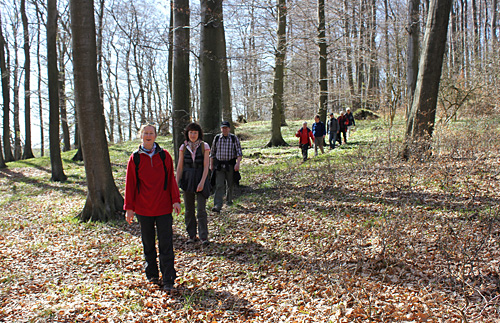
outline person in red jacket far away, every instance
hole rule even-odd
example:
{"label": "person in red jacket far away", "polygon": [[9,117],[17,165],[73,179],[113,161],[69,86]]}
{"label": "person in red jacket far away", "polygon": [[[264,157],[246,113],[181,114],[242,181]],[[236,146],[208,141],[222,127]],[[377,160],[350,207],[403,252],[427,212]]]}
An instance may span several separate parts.
{"label": "person in red jacket far away", "polygon": [[295,136],[299,138],[299,145],[302,151],[303,159],[305,162],[308,158],[308,150],[311,145],[311,140],[314,141],[314,137],[313,133],[307,126],[307,122],[303,122],[303,127],[298,130]]}
{"label": "person in red jacket far away", "polygon": [[[180,202],[180,195],[174,172],[173,160],[169,153],[163,149],[155,142],[157,135],[156,129],[154,125],[149,124],[141,127],[140,134],[142,142],[138,150],[131,155],[127,165],[124,208],[127,222],[131,225],[135,213],[140,225],[145,261],[145,271],[147,279],[151,282],[162,286],[163,290],[170,292],[173,288],[176,275],[174,267],[173,235],[172,224],[173,220],[172,215],[174,209],[178,215],[181,211]],[[158,237],[160,270],[158,268],[155,240],[155,226]],[[162,275],[162,281],[160,277],[160,271]]]}

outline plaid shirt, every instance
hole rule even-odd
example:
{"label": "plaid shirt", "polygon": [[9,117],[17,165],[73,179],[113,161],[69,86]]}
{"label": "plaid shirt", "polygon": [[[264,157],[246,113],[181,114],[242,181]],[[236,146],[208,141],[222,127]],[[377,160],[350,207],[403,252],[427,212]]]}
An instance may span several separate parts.
{"label": "plaid shirt", "polygon": [[[216,159],[220,161],[228,161],[236,158],[242,155],[242,151],[239,140],[235,135],[231,134],[226,137],[221,134],[217,136],[220,137],[216,142],[217,135],[214,139],[210,153],[210,157]],[[234,139],[230,138],[234,135]]]}

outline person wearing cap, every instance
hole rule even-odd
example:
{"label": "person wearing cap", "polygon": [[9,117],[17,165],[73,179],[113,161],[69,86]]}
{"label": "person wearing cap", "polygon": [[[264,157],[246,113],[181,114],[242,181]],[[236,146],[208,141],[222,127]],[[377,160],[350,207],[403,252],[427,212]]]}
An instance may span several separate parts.
{"label": "person wearing cap", "polygon": [[306,161],[308,158],[308,150],[311,145],[311,140],[315,141],[314,140],[314,137],[312,132],[307,126],[307,122],[303,122],[303,126],[299,129],[295,135],[295,136],[299,138],[299,147],[300,147],[302,151],[303,161]]}
{"label": "person wearing cap", "polygon": [[324,153],[323,142],[324,144],[324,139],[326,135],[326,129],[324,123],[320,120],[320,116],[316,114],[315,118],[315,122],[312,126],[312,130],[314,138],[314,144],[315,156],[319,155],[318,154],[318,146],[320,149],[322,154]]}
{"label": "person wearing cap", "polygon": [[242,151],[239,139],[234,134],[230,133],[230,123],[224,120],[221,124],[221,134],[219,134],[214,138],[210,152],[210,168],[213,173],[215,171],[216,180],[215,182],[214,205],[211,211],[218,212],[222,209],[224,192],[226,191],[226,183],[227,185],[227,190],[226,201],[227,205],[232,205],[234,172],[239,170],[242,157]]}
{"label": "person wearing cap", "polygon": [[334,149],[335,147],[335,142],[337,141],[337,137],[339,133],[339,124],[337,119],[335,118],[333,113],[330,113],[330,118],[327,124],[327,132],[329,135],[329,141],[330,149]]}

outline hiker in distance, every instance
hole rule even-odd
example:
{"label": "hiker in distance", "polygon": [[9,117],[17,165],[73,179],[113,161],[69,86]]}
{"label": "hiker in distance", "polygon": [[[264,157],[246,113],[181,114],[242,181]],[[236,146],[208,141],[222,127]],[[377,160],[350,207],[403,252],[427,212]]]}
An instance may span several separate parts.
{"label": "hiker in distance", "polygon": [[333,113],[330,113],[330,118],[327,124],[327,132],[329,135],[329,143],[330,149],[334,149],[335,147],[335,142],[337,141],[337,137],[339,134],[340,129],[339,124],[337,119],[335,118]]}
{"label": "hiker in distance", "polygon": [[307,126],[307,122],[303,122],[303,126],[299,129],[295,135],[295,136],[299,138],[299,147],[301,148],[303,159],[305,162],[308,158],[308,150],[311,145],[311,140],[314,141],[314,137],[312,132]]}
{"label": "hiker in distance", "polygon": [[[203,245],[209,245],[208,236],[207,216],[206,207],[206,201],[210,194],[209,164],[209,158],[210,148],[208,144],[203,141],[203,132],[201,126],[196,123],[189,123],[185,130],[185,142],[180,146],[179,153],[179,161],[177,167],[177,183],[184,193],[185,215],[185,220],[186,228],[189,238],[187,242],[189,244],[194,243],[197,239],[197,233]],[[195,199],[197,202],[197,208],[195,212]]]}
{"label": "hiker in distance", "polygon": [[[170,154],[156,143],[157,134],[155,126],[150,123],[140,128],[140,135],[142,142],[138,150],[130,156],[127,166],[124,208],[126,212],[126,220],[131,225],[135,213],[140,225],[145,261],[145,270],[146,278],[151,282],[161,286],[163,290],[170,292],[173,288],[176,275],[174,267],[173,235],[172,226],[172,213],[174,209],[178,215],[181,211],[180,202],[180,194],[174,174],[173,161]],[[155,240],[155,228],[158,236],[160,269],[162,276],[161,281],[158,267]]]}
{"label": "hiker in distance", "polygon": [[318,154],[318,147],[320,148],[322,155],[324,152],[324,147],[323,149],[324,139],[326,135],[326,129],[324,123],[320,120],[320,116],[316,114],[315,118],[315,122],[312,126],[312,130],[314,138],[314,153],[316,157]]}
{"label": "hiker in distance", "polygon": [[347,127],[347,138],[349,138],[351,134],[351,132],[354,132],[355,128],[355,119],[349,107],[348,109],[347,107],[345,116],[348,122]]}
{"label": "hiker in distance", "polygon": [[234,174],[235,171],[239,171],[242,157],[242,151],[239,139],[235,135],[230,133],[230,123],[224,120],[221,124],[221,133],[214,137],[210,154],[210,170],[215,173],[216,179],[215,183],[214,204],[212,211],[217,212],[221,211],[223,204],[223,198],[227,183],[226,203],[228,206],[232,205]]}
{"label": "hiker in distance", "polygon": [[339,131],[338,137],[339,145],[341,145],[342,144],[341,135],[343,135],[345,145],[346,143],[347,145],[347,129],[349,121],[345,115],[344,111],[341,111],[338,120],[340,132]]}

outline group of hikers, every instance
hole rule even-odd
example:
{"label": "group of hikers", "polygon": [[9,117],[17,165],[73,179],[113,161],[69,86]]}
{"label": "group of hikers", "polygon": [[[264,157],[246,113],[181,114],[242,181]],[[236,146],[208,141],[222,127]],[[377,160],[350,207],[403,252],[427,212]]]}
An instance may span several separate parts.
{"label": "group of hikers", "polygon": [[295,136],[299,138],[299,145],[301,149],[304,162],[308,159],[308,150],[312,147],[312,143],[314,143],[314,155],[318,156],[318,147],[324,154],[324,146],[326,135],[329,134],[329,148],[334,149],[337,141],[340,146],[342,143],[341,136],[343,136],[343,143],[347,144],[348,135],[355,125],[354,116],[348,107],[346,112],[342,111],[336,119],[333,113],[330,113],[326,126],[320,119],[320,115],[316,115],[314,119],[315,121],[312,126],[312,130],[308,128],[307,122],[304,122],[301,128],[297,132]]}
{"label": "group of hikers", "polygon": [[[174,175],[174,165],[171,155],[156,142],[157,132],[155,125],[148,124],[141,127],[140,132],[141,143],[137,151],[130,156],[127,166],[124,208],[126,212],[126,221],[131,224],[135,215],[139,223],[145,260],[145,272],[147,280],[158,285],[168,292],[173,291],[176,274],[174,266],[173,233],[172,225],[173,221],[172,212],[181,213],[180,186],[184,196],[186,230],[189,237],[186,243],[191,244],[201,240],[203,246],[209,245],[206,202],[212,191],[212,182],[215,187],[213,212],[220,212],[223,206],[224,193],[226,196],[226,205],[232,205],[233,191],[233,180],[239,171],[242,157],[242,149],[238,138],[230,132],[230,123],[224,120],[221,124],[221,134],[215,136],[211,148],[203,139],[203,130],[198,123],[189,123],[184,132],[185,141],[179,148],[179,161]],[[156,249],[156,236],[158,240],[159,258]]]}
{"label": "group of hikers", "polygon": [[[194,122],[187,125],[184,132],[185,140],[179,148],[178,162],[176,172],[171,155],[156,142],[157,132],[155,125],[149,124],[142,126],[140,130],[141,145],[130,157],[127,165],[124,208],[127,222],[131,225],[135,215],[140,225],[141,236],[145,261],[145,273],[148,280],[168,292],[173,291],[176,274],[174,266],[173,233],[173,211],[180,215],[181,209],[180,187],[183,192],[185,210],[184,217],[188,237],[187,244],[192,244],[200,241],[203,247],[209,244],[206,202],[215,187],[213,212],[220,212],[223,206],[224,194],[229,207],[233,202],[233,181],[238,178],[242,154],[239,138],[230,132],[230,122],[223,121],[220,128],[221,133],[215,136],[211,146],[203,140],[203,131],[200,125]],[[332,150],[337,140],[341,144],[341,133],[346,144],[348,128],[355,125],[354,118],[348,108],[347,113],[341,112],[337,119],[331,112],[326,128],[318,114],[310,131],[305,121],[302,128],[297,131],[304,160],[307,160],[307,152],[313,140],[316,156],[319,148],[323,154],[324,137],[329,133],[329,143]],[[156,248],[156,237],[158,239],[159,257]]]}

